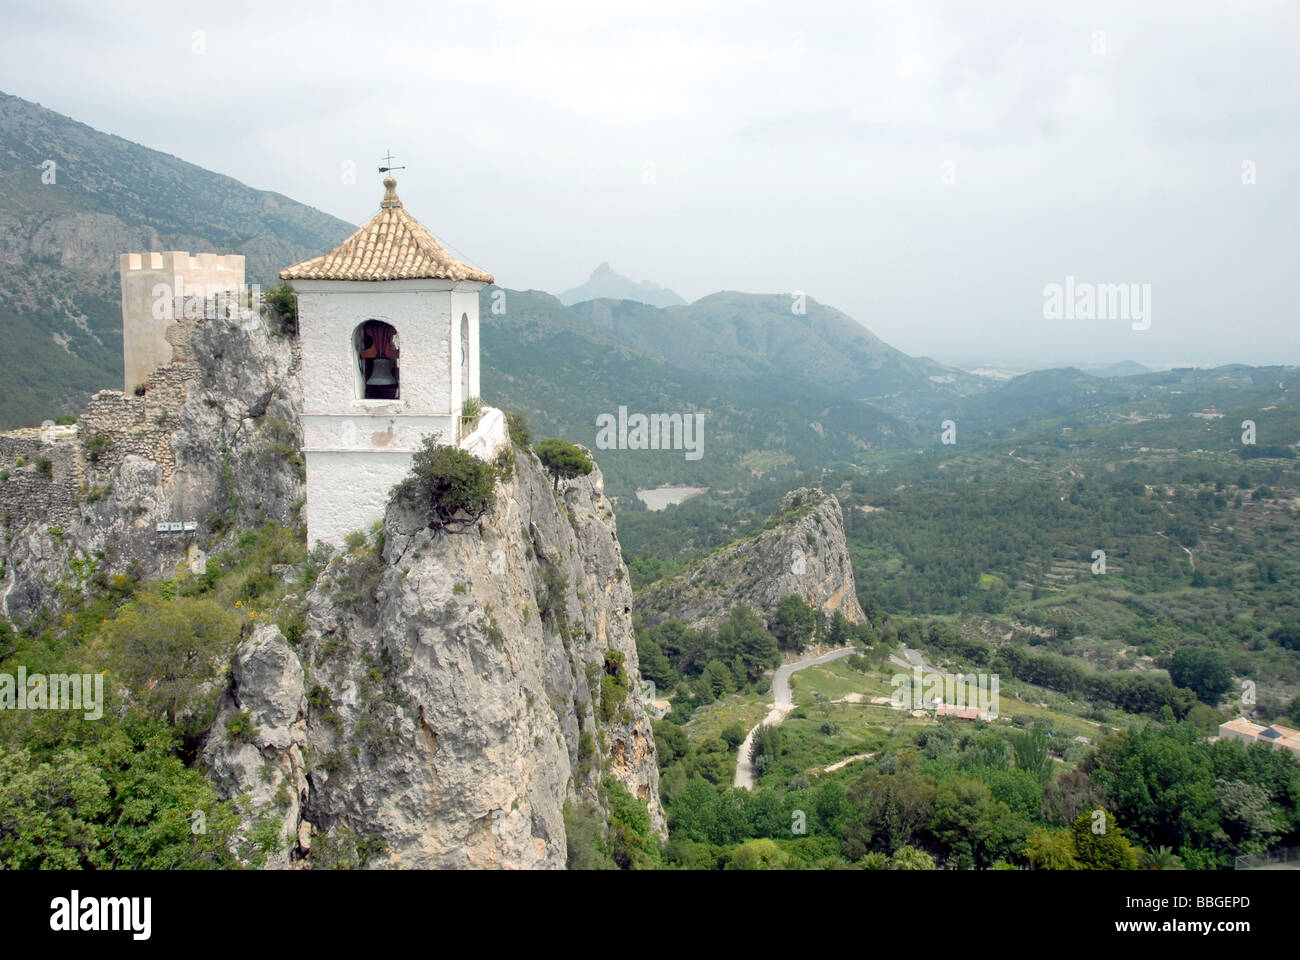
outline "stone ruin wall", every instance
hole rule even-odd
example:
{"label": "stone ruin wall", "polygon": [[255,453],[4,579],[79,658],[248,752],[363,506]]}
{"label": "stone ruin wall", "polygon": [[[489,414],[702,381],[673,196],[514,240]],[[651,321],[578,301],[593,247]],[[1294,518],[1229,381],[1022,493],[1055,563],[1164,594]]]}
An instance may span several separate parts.
{"label": "stone ruin wall", "polygon": [[[179,320],[167,330],[166,337],[173,347],[175,361],[153,370],[142,397],[113,390],[101,390],[90,399],[78,421],[74,438],[43,441],[40,429],[27,429],[0,434],[0,471],[8,471],[8,479],[0,483],[0,524],[6,532],[21,530],[33,522],[65,527],[81,519],[80,503],[95,492],[95,480],[109,476],[129,456],[139,456],[160,465],[163,482],[172,476],[177,464],[171,442],[180,409],[188,399],[189,385],[202,375],[189,350],[190,335],[197,321]],[[49,471],[42,468],[43,461],[49,462]]]}
{"label": "stone ruin wall", "polygon": [[[0,473],[8,472],[8,478],[0,483],[0,524],[6,532],[21,529],[32,523],[44,522],[56,526],[68,526],[80,518],[81,489],[84,475],[76,444],[72,442],[43,443],[38,436],[29,436],[24,434],[0,434]],[[49,463],[49,472],[41,468],[42,460]],[[21,458],[23,466],[17,465]]]}

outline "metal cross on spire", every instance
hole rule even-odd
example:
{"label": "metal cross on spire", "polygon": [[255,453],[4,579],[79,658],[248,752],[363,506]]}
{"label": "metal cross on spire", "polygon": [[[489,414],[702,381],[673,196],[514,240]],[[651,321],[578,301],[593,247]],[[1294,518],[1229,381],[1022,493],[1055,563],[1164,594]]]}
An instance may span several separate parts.
{"label": "metal cross on spire", "polygon": [[394,158],[391,155],[391,150],[389,150],[383,159],[384,165],[379,167],[378,170],[381,173],[387,173],[394,170],[404,170],[405,166],[393,166],[392,162]]}

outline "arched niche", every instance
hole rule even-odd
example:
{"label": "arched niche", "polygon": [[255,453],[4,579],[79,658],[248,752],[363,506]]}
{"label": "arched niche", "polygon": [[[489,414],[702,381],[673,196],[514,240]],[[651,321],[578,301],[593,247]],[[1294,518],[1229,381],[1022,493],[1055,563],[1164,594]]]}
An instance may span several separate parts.
{"label": "arched niche", "polygon": [[356,364],[358,396],[362,399],[400,399],[399,340],[397,330],[389,323],[371,319],[356,326],[353,336],[353,347]]}

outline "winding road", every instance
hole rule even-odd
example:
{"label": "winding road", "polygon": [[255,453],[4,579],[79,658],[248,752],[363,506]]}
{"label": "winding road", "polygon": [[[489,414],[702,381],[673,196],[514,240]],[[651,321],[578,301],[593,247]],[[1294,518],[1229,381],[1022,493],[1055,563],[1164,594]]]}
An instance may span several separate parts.
{"label": "winding road", "polygon": [[910,669],[920,666],[925,674],[943,674],[940,670],[926,663],[920,653],[903,645],[902,649],[906,659],[901,658],[896,655],[890,655],[890,662],[896,665]]}
{"label": "winding road", "polygon": [[830,662],[857,652],[855,647],[846,647],[815,657],[786,664],[776,670],[772,683],[773,707],[766,717],[751,729],[738,750],[736,774],[733,783],[734,787],[752,790],[754,783],[754,772],[750,757],[753,740],[761,726],[779,724],[794,708],[790,678],[794,673],[805,668]]}

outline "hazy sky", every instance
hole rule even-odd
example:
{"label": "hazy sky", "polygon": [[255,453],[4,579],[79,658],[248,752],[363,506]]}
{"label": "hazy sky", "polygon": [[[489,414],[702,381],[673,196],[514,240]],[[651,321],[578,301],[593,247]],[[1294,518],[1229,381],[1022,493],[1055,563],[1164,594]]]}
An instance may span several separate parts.
{"label": "hazy sky", "polygon": [[[0,14],[0,88],[89,124],[359,223],[375,212],[382,191],[375,168],[387,148],[405,165],[398,188],[409,212],[505,286],[559,291],[579,283],[603,260],[633,279],[657,281],[692,299],[722,289],[806,294],[842,309],[901,350],[944,358],[1133,359],[1148,363],[1300,362],[1300,2],[1223,2],[824,4],[490,2],[458,3],[19,3],[7,0]],[[1150,283],[1150,328],[1136,331],[1128,319],[1044,319],[1044,285]]]}

